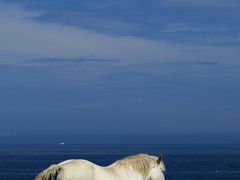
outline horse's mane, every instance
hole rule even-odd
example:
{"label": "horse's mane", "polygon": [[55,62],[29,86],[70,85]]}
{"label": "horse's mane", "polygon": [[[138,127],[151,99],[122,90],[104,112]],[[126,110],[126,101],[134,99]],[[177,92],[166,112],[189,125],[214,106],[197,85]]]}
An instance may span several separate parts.
{"label": "horse's mane", "polygon": [[130,168],[134,171],[142,175],[142,176],[146,176],[148,175],[150,170],[156,162],[157,158],[158,157],[148,155],[146,154],[141,154],[137,155],[129,156],[117,161],[112,165],[115,165],[116,167],[123,168]]}

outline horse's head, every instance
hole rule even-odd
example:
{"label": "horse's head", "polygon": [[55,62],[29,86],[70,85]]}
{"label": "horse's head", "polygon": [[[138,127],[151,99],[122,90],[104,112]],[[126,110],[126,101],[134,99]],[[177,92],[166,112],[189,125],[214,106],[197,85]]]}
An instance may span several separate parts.
{"label": "horse's head", "polygon": [[157,159],[155,163],[150,171],[150,172],[145,180],[165,180],[164,173],[166,169],[165,168],[164,162],[163,162],[161,154]]}

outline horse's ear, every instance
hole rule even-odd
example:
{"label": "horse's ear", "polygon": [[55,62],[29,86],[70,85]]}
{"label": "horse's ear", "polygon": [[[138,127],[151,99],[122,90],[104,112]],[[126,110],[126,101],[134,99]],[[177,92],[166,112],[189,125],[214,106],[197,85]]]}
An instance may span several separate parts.
{"label": "horse's ear", "polygon": [[162,155],[159,155],[157,161],[157,162],[159,165],[162,160]]}

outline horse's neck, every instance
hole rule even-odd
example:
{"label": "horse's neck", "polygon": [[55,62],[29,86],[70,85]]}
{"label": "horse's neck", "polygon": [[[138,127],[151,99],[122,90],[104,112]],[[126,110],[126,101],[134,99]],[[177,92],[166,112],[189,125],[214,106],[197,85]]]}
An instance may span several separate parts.
{"label": "horse's neck", "polygon": [[108,169],[117,176],[120,178],[118,179],[129,180],[127,179],[132,180],[145,180],[145,178],[141,175],[128,168],[120,168],[114,165],[111,165],[106,168]]}

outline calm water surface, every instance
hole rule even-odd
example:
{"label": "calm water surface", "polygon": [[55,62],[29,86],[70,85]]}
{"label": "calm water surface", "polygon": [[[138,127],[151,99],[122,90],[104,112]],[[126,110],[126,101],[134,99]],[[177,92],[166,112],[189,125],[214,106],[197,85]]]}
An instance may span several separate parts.
{"label": "calm water surface", "polygon": [[57,145],[0,145],[0,180],[33,180],[36,174],[47,167],[51,164],[60,162],[67,159],[87,159],[100,165],[107,165],[125,156],[140,153],[146,153],[156,155],[162,153],[164,157],[164,161],[167,169],[165,176],[167,180],[240,180],[240,145],[63,145],[65,146]]}

